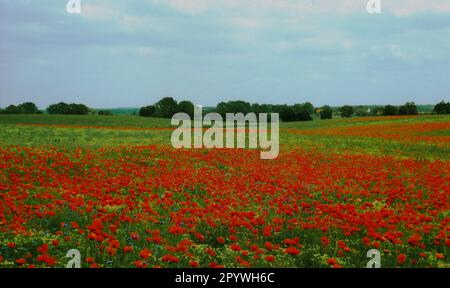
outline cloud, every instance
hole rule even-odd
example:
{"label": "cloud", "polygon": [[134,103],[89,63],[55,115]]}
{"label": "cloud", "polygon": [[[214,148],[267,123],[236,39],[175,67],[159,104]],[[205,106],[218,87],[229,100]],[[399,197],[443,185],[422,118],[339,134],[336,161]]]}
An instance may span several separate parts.
{"label": "cloud", "polygon": [[398,104],[404,99],[424,103],[435,102],[448,96],[450,81],[448,70],[450,63],[450,11],[448,1],[382,0],[384,13],[380,15],[368,15],[365,10],[366,0],[209,0],[131,0],[127,1],[85,0],[82,15],[66,14],[64,3],[56,5],[54,0],[0,0],[0,106],[15,103],[14,99],[35,100],[41,107],[60,100],[86,103],[94,107],[99,106],[129,106],[150,104],[162,96],[170,95],[180,99],[185,98],[204,105],[213,105],[222,100],[239,99],[269,103],[311,101],[317,104],[338,104],[343,101],[365,103]]}
{"label": "cloud", "polygon": [[[239,10],[243,11],[260,10],[269,12],[275,10],[301,14],[310,13],[334,13],[339,14],[358,13],[365,13],[367,4],[369,0],[151,0],[151,2],[161,5],[167,5],[180,12],[193,14],[197,14],[220,10],[235,11]],[[418,13],[431,12],[445,13],[450,12],[450,3],[446,0],[381,0],[383,11],[389,13],[399,16],[406,16]]]}

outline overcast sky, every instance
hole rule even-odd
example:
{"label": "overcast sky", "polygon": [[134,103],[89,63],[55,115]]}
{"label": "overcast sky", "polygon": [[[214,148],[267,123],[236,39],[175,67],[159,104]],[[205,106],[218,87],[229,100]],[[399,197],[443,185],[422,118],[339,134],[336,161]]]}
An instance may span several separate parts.
{"label": "overcast sky", "polygon": [[422,104],[450,100],[450,0],[382,0],[382,15],[371,15],[366,12],[366,0],[81,0],[82,14],[68,14],[66,8],[67,0],[0,0],[0,107],[32,100],[42,108],[59,101],[83,103],[95,108],[134,107],[153,103],[164,96],[171,96],[178,100],[187,99],[206,106],[216,105],[220,101],[242,99],[250,102],[291,104],[309,101],[316,105],[369,104],[400,104],[410,100]]}

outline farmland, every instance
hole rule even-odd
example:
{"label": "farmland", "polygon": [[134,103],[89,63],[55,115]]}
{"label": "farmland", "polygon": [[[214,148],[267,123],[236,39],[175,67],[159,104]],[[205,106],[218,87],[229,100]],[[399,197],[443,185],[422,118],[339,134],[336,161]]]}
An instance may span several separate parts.
{"label": "farmland", "polygon": [[260,160],[259,151],[240,149],[208,149],[174,150],[170,143],[171,128],[167,119],[115,116],[0,115],[0,267],[64,267],[68,260],[65,256],[69,249],[79,249],[84,267],[365,267],[368,260],[366,254],[369,249],[379,249],[383,267],[449,267],[450,233],[449,195],[450,187],[450,116],[373,117],[287,123],[280,125],[280,156],[272,161]]}

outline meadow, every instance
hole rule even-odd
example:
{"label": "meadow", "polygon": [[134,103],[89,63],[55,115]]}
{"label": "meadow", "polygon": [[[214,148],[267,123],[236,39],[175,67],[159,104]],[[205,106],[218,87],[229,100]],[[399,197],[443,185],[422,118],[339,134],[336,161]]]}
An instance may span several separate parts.
{"label": "meadow", "polygon": [[259,151],[242,149],[207,149],[175,150],[170,145],[170,120],[129,116],[0,115],[0,267],[65,267],[67,250],[77,249],[82,253],[82,267],[354,267],[364,268],[370,259],[365,255],[369,249],[379,249],[383,267],[449,267],[450,231],[450,116],[427,115],[399,117],[373,117],[280,123],[280,157],[269,161],[260,160]]}

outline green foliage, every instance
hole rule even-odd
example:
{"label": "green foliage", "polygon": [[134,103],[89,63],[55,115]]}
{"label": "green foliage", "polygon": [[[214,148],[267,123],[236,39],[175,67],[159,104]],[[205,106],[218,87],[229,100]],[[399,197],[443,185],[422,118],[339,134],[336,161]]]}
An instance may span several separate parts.
{"label": "green foliage", "polygon": [[151,117],[155,115],[156,110],[154,106],[152,105],[148,106],[146,106],[141,108],[139,111],[139,116],[146,117]]}
{"label": "green foliage", "polygon": [[346,105],[342,107],[341,107],[340,111],[341,113],[341,117],[345,118],[349,118],[353,116],[354,110],[352,106]]}
{"label": "green foliage", "polygon": [[101,110],[97,112],[98,115],[105,116],[111,116],[114,114],[109,110]]}
{"label": "green foliage", "polygon": [[406,104],[399,107],[398,114],[401,115],[418,115],[418,111],[416,106],[414,102],[407,102]]}
{"label": "green foliage", "polygon": [[322,107],[320,113],[320,117],[322,120],[327,119],[332,119],[333,115],[332,117],[333,112],[332,108],[329,106],[326,105]]}
{"label": "green foliage", "polygon": [[175,113],[176,115],[177,111],[178,105],[176,100],[175,100],[171,97],[165,97],[159,101],[154,105],[155,109],[155,111],[154,116],[164,118],[171,118]]}
{"label": "green foliage", "polygon": [[450,103],[448,102],[441,101],[440,103],[436,104],[436,105],[433,110],[433,113],[440,114],[450,114]]}
{"label": "green foliage", "polygon": [[89,113],[89,109],[86,105],[82,104],[74,104],[76,103],[69,104],[62,102],[59,103],[51,105],[47,108],[47,112],[50,114],[72,115],[86,115]]}
{"label": "green foliage", "polygon": [[0,114],[41,114],[41,113],[38,108],[34,103],[30,102],[26,102],[17,106],[13,105],[9,105],[5,110],[0,110]]}
{"label": "green foliage", "polygon": [[188,114],[193,120],[194,114],[194,105],[192,102],[188,101],[182,101],[178,103],[177,112],[185,113]]}
{"label": "green foliage", "polygon": [[395,106],[391,105],[387,105],[387,107],[386,105],[383,111],[383,115],[386,116],[391,116],[398,115],[398,108]]}

